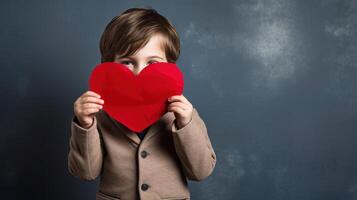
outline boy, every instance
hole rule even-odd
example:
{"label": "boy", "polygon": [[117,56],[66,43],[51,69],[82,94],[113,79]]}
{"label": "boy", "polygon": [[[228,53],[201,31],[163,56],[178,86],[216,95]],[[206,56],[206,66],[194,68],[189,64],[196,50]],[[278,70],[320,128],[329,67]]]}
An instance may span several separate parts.
{"label": "boy", "polygon": [[[173,96],[168,99],[169,103],[168,110],[160,119],[141,133],[135,133],[109,116],[102,108],[103,101],[98,94],[88,90],[74,102],[74,114],[71,124],[70,150],[68,157],[68,169],[71,174],[82,180],[94,180],[100,175],[100,184],[96,196],[96,200],[113,199],[125,199],[129,200],[140,199],[144,200],[159,199],[191,199],[186,178],[198,181],[202,180],[211,174],[216,164],[216,156],[207,133],[207,129],[196,108],[182,95]],[[114,17],[106,27],[100,41],[100,48],[102,56],[101,62],[117,62],[125,65],[136,75],[149,64],[156,62],[176,62],[180,52],[180,44],[177,32],[168,20],[153,9],[137,8],[131,8],[124,12],[120,16]]]}

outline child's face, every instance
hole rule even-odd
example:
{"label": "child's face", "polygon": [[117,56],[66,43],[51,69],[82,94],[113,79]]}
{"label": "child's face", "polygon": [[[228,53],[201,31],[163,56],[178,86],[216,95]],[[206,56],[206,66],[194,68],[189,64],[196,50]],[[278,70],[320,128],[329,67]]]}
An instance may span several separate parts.
{"label": "child's face", "polygon": [[164,50],[161,48],[162,36],[157,34],[153,35],[145,46],[137,51],[136,54],[126,57],[121,57],[118,55],[115,57],[114,62],[119,63],[125,65],[136,75],[149,64],[156,62],[167,62],[167,58],[166,58]]}

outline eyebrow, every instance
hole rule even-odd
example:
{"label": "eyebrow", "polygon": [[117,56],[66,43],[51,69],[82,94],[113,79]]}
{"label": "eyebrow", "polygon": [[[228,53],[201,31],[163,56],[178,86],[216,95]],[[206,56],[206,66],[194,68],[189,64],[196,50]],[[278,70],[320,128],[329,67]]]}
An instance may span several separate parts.
{"label": "eyebrow", "polygon": [[150,56],[147,58],[158,58],[162,60],[164,60],[162,57],[158,56]]}
{"label": "eyebrow", "polygon": [[[157,58],[163,60],[164,60],[162,57],[153,55],[154,56],[148,56],[148,58]],[[128,58],[133,59],[133,57],[131,56],[127,56],[127,57]],[[120,59],[127,58],[125,57],[121,57],[117,58]]]}

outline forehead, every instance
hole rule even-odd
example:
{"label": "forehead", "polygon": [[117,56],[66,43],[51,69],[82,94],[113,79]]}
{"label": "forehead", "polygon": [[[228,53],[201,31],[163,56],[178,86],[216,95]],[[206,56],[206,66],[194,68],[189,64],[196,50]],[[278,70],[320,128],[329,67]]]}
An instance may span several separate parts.
{"label": "forehead", "polygon": [[165,38],[159,34],[156,34],[152,36],[151,37],[145,46],[138,50],[133,56],[137,55],[138,56],[148,56],[159,55],[164,56],[165,54],[165,50],[164,46]]}
{"label": "forehead", "polygon": [[158,56],[164,59],[166,59],[166,50],[167,38],[161,34],[159,33],[154,33],[153,36],[152,34],[146,44],[142,47],[135,50],[134,49],[136,48],[130,45],[128,50],[126,53],[119,53],[119,52],[115,54],[116,59],[127,58],[139,59],[140,58],[149,58],[154,56]]}
{"label": "forehead", "polygon": [[155,34],[152,36],[151,37],[148,42],[142,49],[147,48],[151,48],[149,49],[160,51],[164,51],[164,44],[165,38],[159,34]]}

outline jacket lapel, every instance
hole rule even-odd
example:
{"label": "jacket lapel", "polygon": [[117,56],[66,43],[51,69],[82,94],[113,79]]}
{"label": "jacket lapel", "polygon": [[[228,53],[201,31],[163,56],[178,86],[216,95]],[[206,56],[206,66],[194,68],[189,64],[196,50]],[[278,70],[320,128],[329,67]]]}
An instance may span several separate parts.
{"label": "jacket lapel", "polygon": [[168,125],[166,124],[170,114],[172,115],[172,113],[168,112],[167,112],[157,121],[149,127],[143,140],[143,141],[140,140],[140,139],[135,132],[132,131],[124,125],[111,117],[110,115],[103,110],[101,110],[107,117],[109,119],[121,130],[121,132],[133,142],[138,145],[142,142],[149,140],[148,139],[150,138],[156,134],[163,128]]}
{"label": "jacket lapel", "polygon": [[174,114],[170,112],[166,112],[161,118],[149,127],[145,136],[142,142],[146,142],[148,140],[153,136],[157,134],[160,130],[165,129],[168,124],[169,124],[168,121],[170,120],[170,116]]}

